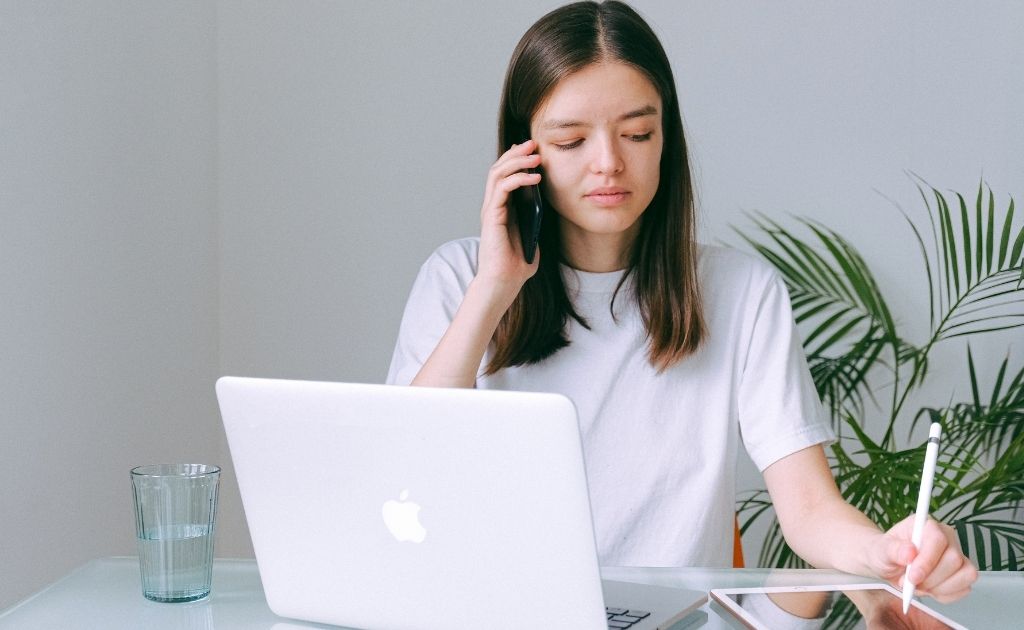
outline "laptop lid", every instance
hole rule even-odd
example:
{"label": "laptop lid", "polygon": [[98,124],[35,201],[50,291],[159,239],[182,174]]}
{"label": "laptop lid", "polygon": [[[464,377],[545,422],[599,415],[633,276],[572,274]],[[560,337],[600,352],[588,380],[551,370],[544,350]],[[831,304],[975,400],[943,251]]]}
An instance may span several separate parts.
{"label": "laptop lid", "polygon": [[556,628],[603,628],[605,617],[577,419],[572,402],[560,395],[235,378],[220,378],[216,389],[258,565],[270,609],[281,616],[366,628],[521,627],[523,614]]}

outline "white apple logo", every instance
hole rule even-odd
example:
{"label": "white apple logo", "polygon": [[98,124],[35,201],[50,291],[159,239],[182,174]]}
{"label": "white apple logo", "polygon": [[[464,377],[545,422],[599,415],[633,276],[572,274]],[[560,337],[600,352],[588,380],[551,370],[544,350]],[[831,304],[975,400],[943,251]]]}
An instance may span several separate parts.
{"label": "white apple logo", "polygon": [[420,505],[407,500],[409,493],[408,488],[401,491],[398,501],[389,500],[384,503],[382,509],[382,514],[384,522],[392,536],[398,541],[420,543],[424,540],[427,532],[419,521]]}

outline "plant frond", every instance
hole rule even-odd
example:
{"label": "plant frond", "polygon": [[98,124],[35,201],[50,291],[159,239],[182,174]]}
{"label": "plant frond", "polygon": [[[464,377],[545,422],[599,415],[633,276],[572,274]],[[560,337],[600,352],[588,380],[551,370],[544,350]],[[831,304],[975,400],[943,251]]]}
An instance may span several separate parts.
{"label": "plant frond", "polygon": [[1007,325],[995,326],[981,327],[973,329],[964,330],[951,334],[946,334],[941,338],[945,340],[966,336],[995,332],[1017,328],[1024,324],[1024,323],[1016,323]]}
{"label": "plant frond", "polygon": [[808,358],[808,364],[820,398],[829,410],[834,430],[841,438],[843,425],[840,420],[846,416],[863,417],[865,395],[875,402],[873,391],[867,385],[867,378],[871,368],[880,362],[880,355],[888,344],[887,340],[881,336],[879,328],[872,328],[845,353],[832,357],[812,353]]}
{"label": "plant frond", "polygon": [[[978,188],[973,216],[969,212],[963,195],[955,193],[959,209],[958,221],[954,221],[949,202],[938,189],[929,187],[934,198],[940,231],[940,250],[942,265],[944,294],[949,298],[948,306],[939,303],[937,311],[941,314],[932,334],[935,341],[966,335],[1008,329],[1024,323],[1013,323],[1014,313],[1005,313],[999,316],[1009,320],[1000,323],[976,326],[979,320],[970,320],[965,324],[962,319],[982,308],[999,308],[1017,302],[1000,299],[1012,294],[1024,296],[1024,287],[1020,280],[1024,275],[1024,265],[1021,260],[1021,251],[1024,247],[1024,225],[1019,228],[1014,240],[1013,212],[1014,200],[1010,198],[1009,206],[1001,220],[997,220],[994,194],[989,187],[985,206],[985,184],[981,181]],[[1016,285],[1003,283],[1013,277],[1018,278]]]}
{"label": "plant frond", "polygon": [[1010,520],[981,518],[972,515],[950,523],[957,533],[962,548],[967,556],[972,558],[980,570],[999,571],[1003,570],[1016,571],[1024,567],[1024,524]]}
{"label": "plant frond", "polygon": [[740,518],[740,532],[741,536],[765,514],[772,515],[773,504],[766,490],[758,490],[756,491],[751,491],[748,497],[737,502],[737,515],[744,518]]}
{"label": "plant frond", "polygon": [[[933,278],[932,263],[920,231],[915,223],[900,205],[888,197],[881,195],[898,210],[910,228],[917,243],[924,265],[925,276],[927,281],[929,310],[929,324],[931,329],[935,329],[936,315],[936,307],[941,305],[941,301],[937,296]],[[930,210],[927,197],[919,183],[914,182],[926,206]],[[934,237],[934,222],[932,222],[933,232]],[[931,218],[931,212],[928,217]]]}

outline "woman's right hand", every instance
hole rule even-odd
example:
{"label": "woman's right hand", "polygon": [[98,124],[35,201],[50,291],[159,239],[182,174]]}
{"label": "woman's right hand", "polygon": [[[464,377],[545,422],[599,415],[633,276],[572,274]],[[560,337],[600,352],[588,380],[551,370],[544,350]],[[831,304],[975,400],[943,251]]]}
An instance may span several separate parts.
{"label": "woman's right hand", "polygon": [[540,164],[540,156],[535,153],[536,143],[530,140],[520,145],[514,145],[496,161],[489,171],[481,214],[482,225],[477,274],[471,282],[453,319],[438,344],[412,381],[413,386],[474,387],[486,349],[501,319],[528,279],[536,273],[541,252],[537,251],[532,264],[526,263],[517,225],[508,207],[509,193],[520,187],[538,184],[541,177],[538,173],[527,173],[524,169],[535,168]]}
{"label": "woman's right hand", "polygon": [[524,170],[539,167],[540,155],[534,152],[537,146],[536,141],[528,140],[522,144],[514,145],[500,157],[489,170],[481,213],[481,236],[477,274],[474,282],[483,282],[492,290],[505,297],[510,304],[526,281],[536,273],[541,253],[538,249],[532,264],[525,261],[517,223],[510,210],[508,202],[512,191],[522,187],[539,184],[542,176],[538,173],[531,173]]}

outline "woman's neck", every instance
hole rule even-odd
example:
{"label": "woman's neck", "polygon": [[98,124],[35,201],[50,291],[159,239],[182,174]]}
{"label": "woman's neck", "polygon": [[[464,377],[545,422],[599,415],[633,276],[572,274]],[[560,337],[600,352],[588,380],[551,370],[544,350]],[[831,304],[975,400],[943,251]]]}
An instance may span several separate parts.
{"label": "woman's neck", "polygon": [[624,232],[609,234],[584,233],[563,227],[561,233],[562,257],[570,267],[582,271],[594,273],[603,273],[626,269],[629,265],[631,248],[639,232],[639,221],[634,226]]}

